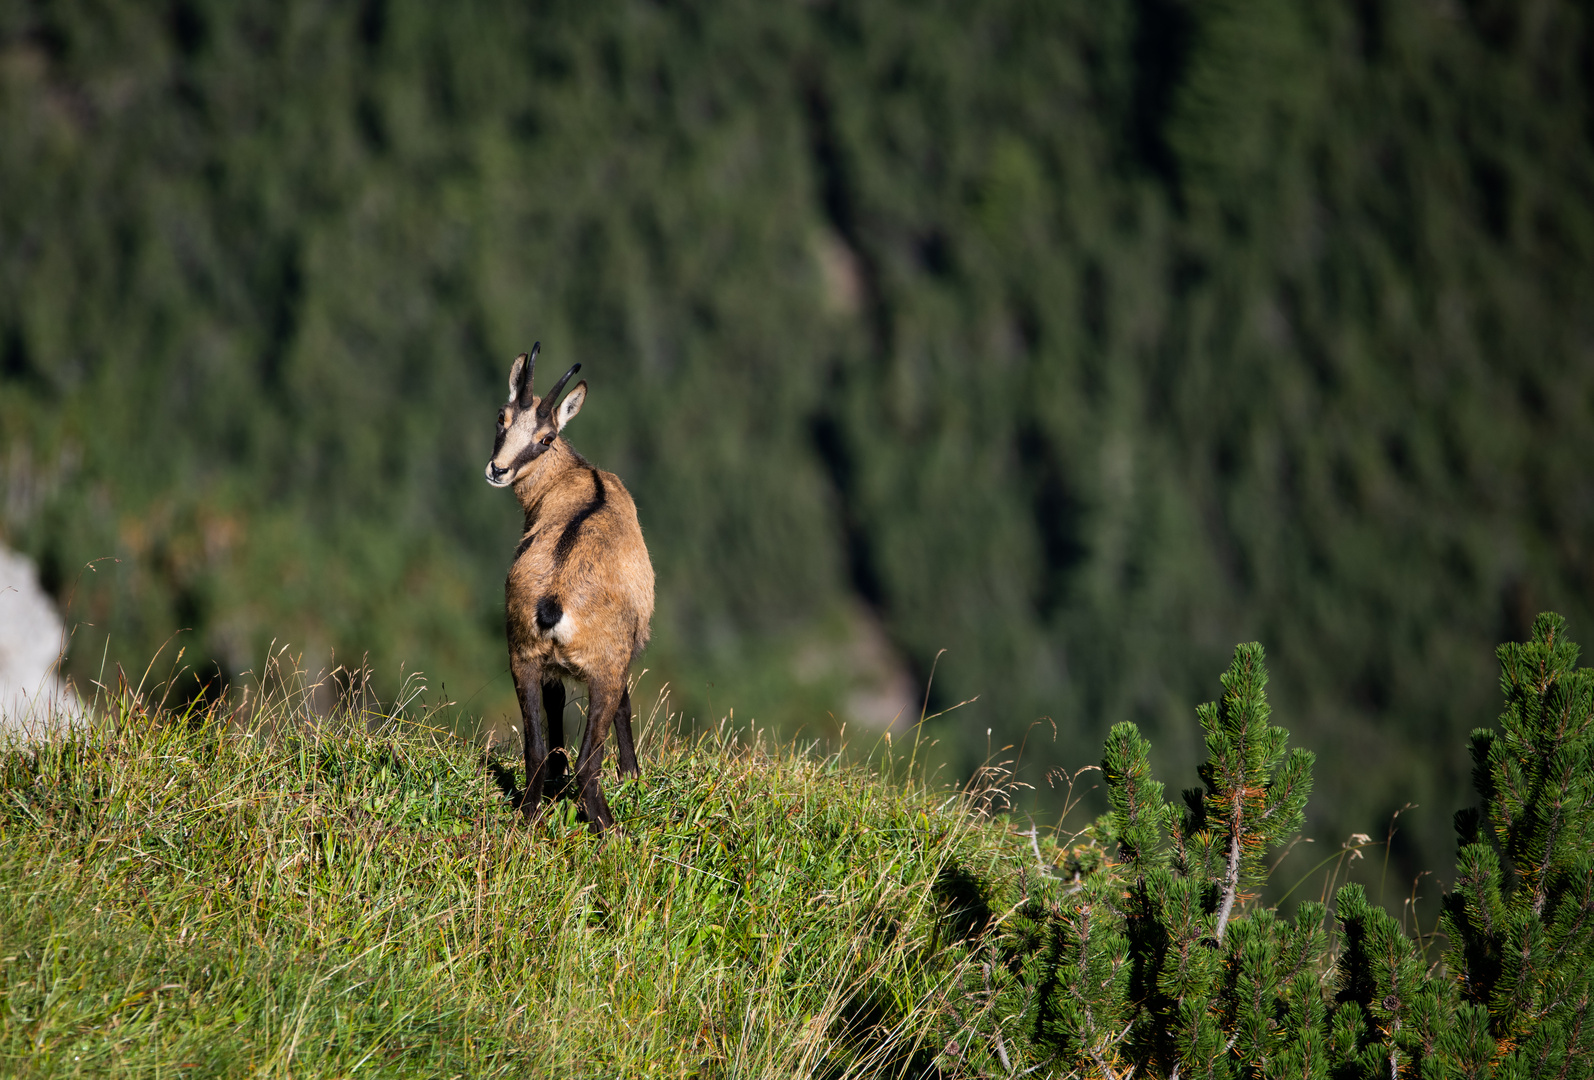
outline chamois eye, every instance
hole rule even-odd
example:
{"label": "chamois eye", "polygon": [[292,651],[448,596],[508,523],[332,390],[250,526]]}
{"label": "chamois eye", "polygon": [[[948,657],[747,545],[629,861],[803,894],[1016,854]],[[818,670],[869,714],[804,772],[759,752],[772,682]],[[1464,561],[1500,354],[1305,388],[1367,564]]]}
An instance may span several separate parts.
{"label": "chamois eye", "polygon": [[541,444],[545,446],[551,445],[555,438],[556,437],[554,433],[549,433],[540,440]]}

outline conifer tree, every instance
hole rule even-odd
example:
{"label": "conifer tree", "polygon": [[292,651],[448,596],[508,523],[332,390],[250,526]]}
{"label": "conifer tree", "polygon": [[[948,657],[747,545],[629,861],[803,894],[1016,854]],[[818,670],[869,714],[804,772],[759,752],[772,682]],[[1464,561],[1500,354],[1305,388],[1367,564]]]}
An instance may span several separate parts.
{"label": "conifer tree", "polygon": [[1185,792],[1186,810],[1174,835],[1182,871],[1217,882],[1219,889],[1215,937],[1222,941],[1236,900],[1246,898],[1264,881],[1263,856],[1268,849],[1286,843],[1300,829],[1311,784],[1312,753],[1297,748],[1286,756],[1287,730],[1268,724],[1271,711],[1265,696],[1267,677],[1261,644],[1239,645],[1229,671],[1222,678],[1224,698],[1197,709],[1209,756],[1199,773],[1206,790]]}
{"label": "conifer tree", "polygon": [[[1489,1031],[1504,1069],[1530,1076],[1585,1077],[1594,1073],[1594,849],[1594,777],[1590,771],[1594,740],[1594,670],[1576,668],[1579,648],[1565,636],[1565,619],[1549,612],[1536,618],[1529,642],[1499,647],[1504,708],[1497,731],[1478,729],[1472,734],[1473,777],[1483,805],[1455,816],[1460,839],[1456,889],[1445,898],[1444,928],[1450,940],[1446,959],[1462,998],[1486,1011]],[[1485,1034],[1476,1030],[1469,1038],[1481,1044]]]}
{"label": "conifer tree", "polygon": [[1361,1076],[1430,1076],[1438,1074],[1437,1045],[1456,1010],[1456,994],[1444,980],[1432,977],[1414,943],[1386,910],[1369,904],[1361,885],[1347,884],[1336,893],[1336,913],[1343,931],[1337,968],[1339,987],[1334,1029],[1339,1062]]}
{"label": "conifer tree", "polygon": [[1061,1058],[1075,1062],[1096,1076],[1119,1076],[1124,1068],[1121,1045],[1128,1030],[1128,946],[1121,921],[1110,902],[1111,882],[1096,882],[1087,887],[1086,897],[1064,919],[1052,919],[1043,968],[1045,975],[1039,994],[1033,1033],[1035,1041]]}
{"label": "conifer tree", "polygon": [[[1036,1049],[1086,1076],[1293,1077],[1305,1080],[1515,1080],[1594,1077],[1594,851],[1594,671],[1576,669],[1577,647],[1565,639],[1563,619],[1547,613],[1535,622],[1532,641],[1499,649],[1506,706],[1498,731],[1473,733],[1474,777],[1483,807],[1456,815],[1462,841],[1456,890],[1445,898],[1446,963],[1435,966],[1392,916],[1369,902],[1361,885],[1345,884],[1334,895],[1339,939],[1330,947],[1324,904],[1301,903],[1292,921],[1244,904],[1265,880],[1265,855],[1300,828],[1313,755],[1286,749],[1287,732],[1270,724],[1261,646],[1241,645],[1223,679],[1223,699],[1198,709],[1210,757],[1199,771],[1204,787],[1184,793],[1184,807],[1168,804],[1149,770],[1149,744],[1131,723],[1114,727],[1103,751],[1110,810],[1105,827],[1118,841],[1117,875],[1085,882],[1076,908],[1052,908],[1045,952],[1034,1030]],[[1048,918],[1032,903],[1024,919]]]}
{"label": "conifer tree", "polygon": [[1264,914],[1225,942],[1239,904],[1263,883],[1265,852],[1288,841],[1299,830],[1311,781],[1312,753],[1287,749],[1288,732],[1270,724],[1263,648],[1254,643],[1239,646],[1223,679],[1223,698],[1198,708],[1209,757],[1199,771],[1204,787],[1184,792],[1183,809],[1162,802],[1163,786],[1150,778],[1148,744],[1131,722],[1117,725],[1109,735],[1103,756],[1114,829],[1129,878],[1123,910],[1132,959],[1128,988],[1138,1013],[1129,1042],[1138,1064],[1165,1071],[1179,1066],[1185,1076],[1226,1076],[1236,1059],[1261,1064],[1286,1049],[1310,1069],[1322,1052],[1313,1042],[1287,1049],[1280,1044],[1276,1012],[1315,1014],[1321,1008],[1304,1000],[1294,981],[1301,968],[1279,966],[1281,954],[1297,955],[1303,942],[1281,936],[1279,923]]}

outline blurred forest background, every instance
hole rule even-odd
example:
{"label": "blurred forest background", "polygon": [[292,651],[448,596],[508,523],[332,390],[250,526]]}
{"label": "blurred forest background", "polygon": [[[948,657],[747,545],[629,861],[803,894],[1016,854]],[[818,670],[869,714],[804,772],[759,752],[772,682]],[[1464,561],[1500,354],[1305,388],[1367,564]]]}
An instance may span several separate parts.
{"label": "blurred forest background", "polygon": [[1394,868],[1449,866],[1449,816],[1468,792],[1465,735],[1500,710],[1493,647],[1550,607],[1594,639],[1594,8],[1571,0],[1027,0],[832,3],[6,2],[0,27],[0,541],[31,556],[75,626],[68,669],[82,683],[116,660],[139,672],[163,642],[214,687],[260,666],[273,639],[317,663],[370,661],[384,694],[415,669],[460,706],[462,729],[517,723],[504,655],[501,582],[521,524],[513,499],[481,479],[512,356],[543,341],[542,385],[578,360],[593,391],[569,438],[632,488],[660,579],[649,678],[697,723],[734,715],[817,736],[917,711],[939,650],[930,711],[979,696],[933,725],[951,777],[1020,740],[1040,811],[1056,810],[1044,771],[1096,762],[1109,725],[1133,718],[1155,742],[1161,779],[1185,787],[1201,754],[1194,718],[1239,640],[1266,644],[1277,720],[1320,757],[1308,831],[1329,845],[1410,803]]}

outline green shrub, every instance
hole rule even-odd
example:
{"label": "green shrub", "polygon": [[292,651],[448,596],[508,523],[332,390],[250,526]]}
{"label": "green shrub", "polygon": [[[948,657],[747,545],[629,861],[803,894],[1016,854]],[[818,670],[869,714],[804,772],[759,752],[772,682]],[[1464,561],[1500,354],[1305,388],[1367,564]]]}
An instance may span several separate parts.
{"label": "green shrub", "polygon": [[1148,744],[1131,723],[1113,728],[1102,762],[1112,804],[1105,826],[1118,840],[1116,872],[1095,875],[1067,905],[1025,904],[1005,929],[1012,995],[1022,1004],[1034,1062],[1094,1076],[1267,1077],[1586,1077],[1594,1074],[1594,1025],[1588,1016],[1594,981],[1594,779],[1589,769],[1594,723],[1594,671],[1576,669],[1577,647],[1564,637],[1564,619],[1547,613],[1534,622],[1532,641],[1499,649],[1506,706],[1498,730],[1474,732],[1475,780],[1482,806],[1456,815],[1461,842],[1455,891],[1444,896],[1446,951],[1438,964],[1354,883],[1335,893],[1331,931],[1325,904],[1302,902],[1292,920],[1250,904],[1266,879],[1266,859],[1300,828],[1313,755],[1286,750],[1287,732],[1268,723],[1262,647],[1242,644],[1223,680],[1224,698],[1198,709],[1209,757],[1199,773],[1204,787],[1184,792],[1181,806],[1166,802],[1148,767]]}

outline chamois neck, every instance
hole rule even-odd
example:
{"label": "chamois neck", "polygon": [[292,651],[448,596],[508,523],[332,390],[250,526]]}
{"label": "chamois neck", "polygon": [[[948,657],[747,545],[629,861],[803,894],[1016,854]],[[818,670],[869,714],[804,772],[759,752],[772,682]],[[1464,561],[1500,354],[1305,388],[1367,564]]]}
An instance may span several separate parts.
{"label": "chamois neck", "polygon": [[529,512],[548,490],[556,484],[562,476],[572,470],[589,467],[589,463],[560,436],[549,447],[514,484],[514,493],[523,510]]}

